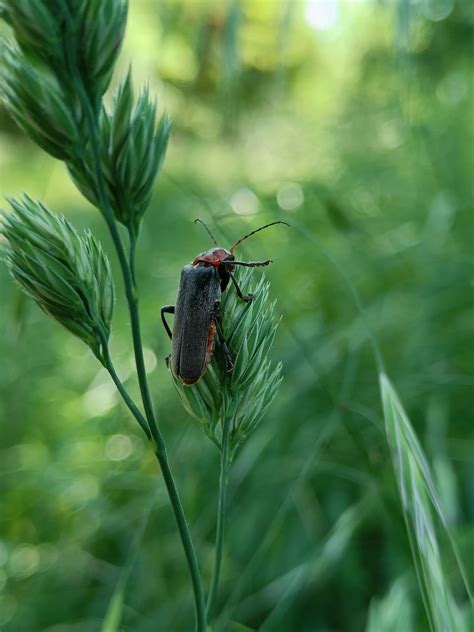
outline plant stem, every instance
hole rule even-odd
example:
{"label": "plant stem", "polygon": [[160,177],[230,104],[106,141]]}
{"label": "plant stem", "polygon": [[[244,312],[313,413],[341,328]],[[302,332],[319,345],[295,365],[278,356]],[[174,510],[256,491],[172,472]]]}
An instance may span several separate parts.
{"label": "plant stem", "polygon": [[151,434],[147,423],[142,414],[131,398],[122,382],[118,376],[113,365],[110,354],[107,342],[104,336],[102,343],[103,362],[121,396],[128,408],[139,424],[145,433],[148,439],[151,440]]}
{"label": "plant stem", "polygon": [[[165,454],[164,460],[163,455],[158,453],[158,448],[155,448],[155,454],[160,464],[163,476],[172,505],[175,512],[182,541],[189,564],[194,564],[197,570],[197,563],[192,546],[188,548],[187,527],[185,516],[169,465]],[[116,372],[111,359],[107,342],[104,336],[103,341],[103,356],[104,364],[129,410],[138,422],[149,439],[152,439],[145,419],[129,395]],[[205,630],[205,621],[198,620],[198,631]],[[195,578],[200,582],[200,576],[193,575],[193,585],[196,590]],[[202,612],[204,612],[204,599],[202,602]]]}
{"label": "plant stem", "polygon": [[136,229],[133,223],[128,227],[129,239],[129,265],[133,284],[134,284],[136,288],[136,273],[135,269],[136,255],[136,247],[138,236]]}
{"label": "plant stem", "polygon": [[221,449],[218,508],[217,515],[217,520],[214,563],[210,588],[207,600],[206,609],[207,619],[210,623],[212,616],[215,602],[218,592],[224,535],[226,514],[226,499],[230,467],[230,456],[229,452],[230,432],[234,416],[229,414],[225,420],[223,429]]}
{"label": "plant stem", "polygon": [[126,256],[106,191],[100,156],[100,145],[97,122],[90,102],[82,81],[76,74],[76,88],[87,119],[89,139],[93,153],[95,174],[101,209],[110,232],[118,257],[123,277],[126,295],[129,308],[136,367],[145,414],[154,446],[154,451],[159,463],[173,509],[190,571],[193,586],[198,632],[205,632],[206,628],[204,593],[200,573],[189,530],[168,460],[165,443],[156,421],[146,374],[141,337],[138,304],[138,297],[131,269]]}

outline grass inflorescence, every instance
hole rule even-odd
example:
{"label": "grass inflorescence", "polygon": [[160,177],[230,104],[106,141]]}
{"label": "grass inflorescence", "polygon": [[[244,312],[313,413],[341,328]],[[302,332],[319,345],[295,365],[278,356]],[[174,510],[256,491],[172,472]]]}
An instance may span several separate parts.
{"label": "grass inflorescence", "polygon": [[248,269],[234,273],[239,285],[254,296],[250,304],[241,301],[231,286],[223,295],[221,305],[224,335],[233,358],[233,371],[226,372],[219,345],[203,377],[194,386],[184,386],[172,373],[173,379],[183,404],[190,414],[197,419],[206,434],[218,447],[222,447],[223,428],[226,418],[232,417],[230,436],[231,451],[235,451],[256,428],[276,395],[282,379],[282,364],[271,362],[269,355],[278,327],[274,313],[276,304],[270,301],[269,295],[270,285],[263,274],[256,282],[253,278],[255,273]]}
{"label": "grass inflorescence", "polygon": [[4,248],[5,259],[14,278],[45,312],[86,343],[97,357],[102,360],[103,343],[108,340],[110,334],[114,302],[114,287],[109,262],[99,243],[89,231],[80,235],[64,217],[53,213],[42,204],[26,196],[21,200],[11,200],[12,212],[5,215],[0,230],[8,243]]}

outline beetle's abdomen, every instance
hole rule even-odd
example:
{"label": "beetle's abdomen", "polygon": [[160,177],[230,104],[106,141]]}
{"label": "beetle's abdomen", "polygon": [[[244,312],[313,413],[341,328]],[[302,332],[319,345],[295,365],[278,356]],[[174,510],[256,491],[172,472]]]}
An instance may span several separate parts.
{"label": "beetle's abdomen", "polygon": [[218,270],[212,266],[195,266],[187,265],[182,271],[176,305],[173,331],[172,348],[172,367],[174,374],[186,384],[194,384],[204,373],[211,358],[214,347],[215,325],[213,318],[216,303],[220,302],[221,291]]}
{"label": "beetle's abdomen", "polygon": [[[183,383],[187,385],[191,385],[197,382],[199,378],[203,375],[210,361],[211,361],[215,345],[215,335],[216,327],[215,322],[211,320],[209,327],[206,350],[203,367],[199,376],[196,379],[195,375],[183,375],[179,376]],[[183,373],[182,367],[180,372]]]}

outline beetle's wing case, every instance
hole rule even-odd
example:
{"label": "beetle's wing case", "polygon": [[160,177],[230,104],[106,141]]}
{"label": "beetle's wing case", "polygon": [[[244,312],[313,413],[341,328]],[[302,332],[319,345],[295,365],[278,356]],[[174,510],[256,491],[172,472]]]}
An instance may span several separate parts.
{"label": "beetle's wing case", "polygon": [[208,351],[211,323],[215,304],[220,301],[221,291],[219,274],[217,268],[212,266],[197,266],[187,265],[182,270],[178,294],[176,302],[172,343],[172,368],[175,375],[187,384],[195,383],[204,372],[210,358]]}

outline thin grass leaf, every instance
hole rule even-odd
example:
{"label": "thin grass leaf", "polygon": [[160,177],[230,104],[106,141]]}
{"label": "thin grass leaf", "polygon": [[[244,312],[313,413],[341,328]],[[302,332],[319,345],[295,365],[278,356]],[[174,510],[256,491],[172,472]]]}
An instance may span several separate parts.
{"label": "thin grass leaf", "polygon": [[122,616],[124,600],[125,585],[122,581],[114,593],[111,600],[104,620],[101,628],[101,632],[119,632]]}
{"label": "thin grass leaf", "polygon": [[[431,630],[435,632],[459,632],[467,629],[452,594],[444,572],[437,536],[433,510],[451,542],[451,538],[446,523],[440,501],[435,488],[428,463],[410,422],[396,393],[387,376],[383,372],[380,376],[380,385],[386,432],[405,521],[416,569],[418,580]],[[460,565],[460,572],[464,579],[464,571]],[[469,595],[469,589],[466,584],[466,589]]]}

